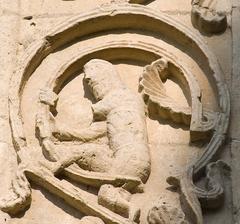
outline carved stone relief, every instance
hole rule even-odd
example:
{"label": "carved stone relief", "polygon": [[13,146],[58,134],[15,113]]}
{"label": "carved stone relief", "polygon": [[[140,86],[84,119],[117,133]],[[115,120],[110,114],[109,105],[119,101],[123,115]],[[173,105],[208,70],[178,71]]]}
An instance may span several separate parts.
{"label": "carved stone relief", "polygon": [[147,219],[149,224],[161,223],[172,224],[186,224],[189,223],[185,220],[185,216],[183,212],[177,208],[169,204],[169,203],[162,199],[160,199],[153,208],[149,210],[148,216]]}
{"label": "carved stone relief", "polygon": [[[229,3],[223,0],[191,0],[192,8],[191,14],[191,18],[193,26],[199,30],[201,32],[205,34],[216,34],[224,32],[227,28],[228,24],[227,14],[228,14],[227,6]],[[148,0],[146,1],[125,1],[125,2],[141,4],[145,3],[149,3],[149,1]],[[120,0],[119,2],[124,2],[124,0],[122,1]]]}
{"label": "carved stone relief", "polygon": [[192,21],[193,23],[198,29],[207,33],[217,33],[225,31],[227,27],[227,13],[221,5],[227,4],[223,2],[225,1],[217,0],[192,0]]}
{"label": "carved stone relief", "polygon": [[[78,223],[91,224],[163,223],[170,224],[204,224],[202,208],[216,209],[224,203],[224,173],[231,171],[229,166],[221,160],[216,159],[224,142],[228,127],[230,112],[229,94],[219,63],[201,36],[172,18],[149,7],[130,3],[141,3],[145,1],[115,1],[111,4],[103,5],[83,14],[70,18],[56,27],[42,39],[32,43],[19,59],[17,68],[11,79],[9,101],[9,122],[16,159],[18,163],[7,194],[0,201],[0,209],[13,217],[22,212],[31,209],[32,185],[37,185],[59,198],[83,215]],[[180,136],[178,142],[173,136]],[[181,159],[177,157],[177,153],[181,153]],[[205,182],[204,188],[199,182]],[[198,7],[194,1],[193,7]],[[168,150],[163,150],[161,144]],[[167,137],[168,132],[172,138]]]}

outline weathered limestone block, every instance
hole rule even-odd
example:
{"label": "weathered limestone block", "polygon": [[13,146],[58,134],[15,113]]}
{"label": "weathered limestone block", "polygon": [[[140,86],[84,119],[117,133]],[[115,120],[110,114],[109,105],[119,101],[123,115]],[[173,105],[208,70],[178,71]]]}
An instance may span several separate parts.
{"label": "weathered limestone block", "polygon": [[180,210],[178,208],[174,207],[167,202],[163,201],[165,200],[160,200],[160,201],[156,203],[156,205],[149,211],[148,216],[148,223],[151,224],[159,223],[166,224],[187,224],[189,223],[185,220],[185,216],[184,213]]}
{"label": "weathered limestone block", "polygon": [[193,25],[197,27],[200,31],[202,31],[206,33],[217,33],[224,32],[226,29],[228,24],[227,21],[227,12],[223,10],[221,10],[221,5],[219,8],[219,5],[224,4],[228,4],[221,0],[192,0],[192,21]]}
{"label": "weathered limestone block", "polygon": [[[196,1],[174,0],[170,2],[134,0],[44,1],[34,2],[26,0],[20,0],[11,4],[2,0],[0,20],[4,23],[0,38],[3,44],[1,58],[2,71],[0,119],[1,127],[0,161],[2,166],[0,173],[1,180],[0,193],[0,223],[17,224],[63,223],[102,224],[153,224],[158,223],[177,224],[226,224],[238,221],[238,197],[231,199],[230,172],[237,180],[233,180],[234,192],[238,183],[237,166],[238,130],[236,118],[230,128],[230,136],[233,140],[231,150],[232,155],[237,157],[230,161],[228,130],[231,115],[230,110],[237,111],[237,62],[233,68],[233,80],[231,85],[231,68],[230,63],[231,47],[221,46],[216,47],[217,43],[232,44],[229,27],[231,19],[230,9],[219,1]],[[218,36],[207,37],[202,34],[218,32]],[[228,93],[230,86],[236,90]],[[230,95],[234,105],[230,107]],[[230,210],[234,206],[235,216]],[[197,32],[194,27],[198,28],[202,33]]]}

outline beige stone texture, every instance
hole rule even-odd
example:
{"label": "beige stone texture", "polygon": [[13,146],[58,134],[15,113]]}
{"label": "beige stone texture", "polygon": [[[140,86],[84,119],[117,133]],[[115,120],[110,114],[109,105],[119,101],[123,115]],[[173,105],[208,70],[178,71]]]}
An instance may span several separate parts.
{"label": "beige stone texture", "polygon": [[[239,123],[240,49],[240,4],[238,0],[173,0],[169,1],[153,0],[140,1],[116,0],[31,0],[0,0],[1,43],[0,54],[0,180],[0,224],[57,224],[61,223],[74,224],[234,224],[240,223],[239,159],[240,139]],[[197,7],[197,17],[193,20],[194,8]]]}

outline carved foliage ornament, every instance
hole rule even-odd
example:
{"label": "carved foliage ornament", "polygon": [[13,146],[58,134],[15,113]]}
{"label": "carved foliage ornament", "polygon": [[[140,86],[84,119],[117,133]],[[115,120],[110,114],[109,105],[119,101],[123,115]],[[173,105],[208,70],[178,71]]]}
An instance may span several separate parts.
{"label": "carved foliage ornament", "polygon": [[[182,223],[203,224],[200,202],[204,206],[212,207],[223,198],[223,189],[216,175],[220,175],[218,170],[227,167],[223,162],[213,160],[224,140],[228,125],[229,113],[229,97],[222,73],[216,59],[201,38],[184,26],[162,14],[144,6],[115,4],[111,6],[98,8],[86,14],[75,17],[62,24],[42,40],[33,44],[27,51],[25,56],[19,61],[19,67],[16,74],[12,77],[9,101],[10,121],[14,146],[18,160],[18,168],[12,181],[12,185],[6,198],[1,199],[0,204],[1,210],[10,214],[15,214],[24,209],[31,203],[31,193],[30,180],[46,189],[86,215],[80,222],[85,223],[99,223],[114,224],[138,223],[142,211],[130,202],[132,195],[143,191],[151,170],[151,160],[149,153],[145,108],[149,114],[156,112],[159,117],[172,120],[177,123],[183,123],[189,126],[192,141],[205,138],[207,133],[211,133],[211,138],[200,158],[177,175],[168,178],[167,183],[179,188],[182,196],[183,212],[169,206],[156,207],[149,211],[148,223],[165,223],[173,216],[179,217]],[[30,77],[45,58],[50,54],[65,45],[92,33],[112,30],[111,23],[117,24],[115,28],[124,33],[121,29],[126,28],[134,30],[143,29],[159,34],[164,33],[165,37],[177,44],[185,45],[186,49],[194,49],[192,56],[204,60],[210,76],[215,81],[219,99],[219,111],[215,112],[207,110],[201,102],[201,91],[197,80],[182,62],[165,49],[151,43],[126,39],[108,41],[83,49],[75,56],[68,61],[48,79],[39,94],[38,108],[35,118],[36,129],[35,134],[39,140],[39,147],[30,147],[26,139],[21,113],[21,101],[24,88]],[[92,107],[94,121],[88,129],[82,130],[68,130],[57,126],[52,112],[56,107],[58,95],[65,81],[79,70],[83,69],[84,79],[96,102]],[[119,59],[117,54],[113,54],[112,58],[100,59],[94,59],[96,54],[105,52],[110,50],[114,51],[121,49],[145,53],[151,53],[155,58],[144,69],[139,82],[139,94],[131,92],[122,80],[114,67],[109,61]],[[178,80],[187,90],[191,103],[189,107],[182,106],[167,94],[163,83],[175,73]],[[91,194],[57,178],[60,174],[73,180],[99,189],[97,199],[92,199]],[[207,189],[202,189],[195,186],[193,181],[201,176],[205,170],[208,184]],[[108,137],[108,144],[104,145],[96,144],[93,140],[102,137]],[[60,145],[66,140],[71,141],[78,141],[83,144]],[[86,29],[94,19],[97,30]],[[124,57],[129,59],[135,55],[126,53]],[[147,23],[138,24],[139,18]],[[160,222],[154,220],[158,218],[164,220]],[[130,22],[125,23],[126,19]]]}

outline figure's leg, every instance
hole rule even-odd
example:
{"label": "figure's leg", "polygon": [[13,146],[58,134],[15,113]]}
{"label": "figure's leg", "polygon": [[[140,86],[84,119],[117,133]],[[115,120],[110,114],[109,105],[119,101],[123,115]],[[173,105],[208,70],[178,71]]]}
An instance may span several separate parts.
{"label": "figure's leg", "polygon": [[56,125],[55,123],[55,128],[53,132],[53,135],[58,139],[61,141],[70,141],[77,140],[81,142],[90,142],[102,137],[106,136],[107,131],[106,122],[93,122],[89,127],[82,129],[75,128],[75,129],[70,128],[66,125],[68,124]]}
{"label": "figure's leg", "polygon": [[111,167],[110,173],[113,174],[117,173],[122,175],[126,175],[138,178],[144,183],[146,182],[150,174],[151,168],[151,161],[149,153],[149,149],[147,145],[143,144],[135,143],[134,144],[130,144],[125,146],[126,147],[122,147],[114,153],[114,163],[113,161],[114,166]]}
{"label": "figure's leg", "polygon": [[68,167],[64,169],[63,174],[69,178],[77,182],[78,182],[91,186],[96,187],[100,187],[105,184],[110,184],[117,187],[124,186],[124,188],[130,191],[139,187],[142,183],[140,179],[128,176],[122,175],[116,175],[107,173],[95,172],[88,171],[81,169],[77,164],[73,164]]}
{"label": "figure's leg", "polygon": [[100,219],[96,217],[90,216],[86,216],[81,219],[79,224],[104,224],[104,222]]}
{"label": "figure's leg", "polygon": [[50,192],[64,200],[67,203],[86,215],[94,216],[99,218],[103,220],[105,224],[134,224],[134,222],[122,217],[98,204],[93,196],[81,189],[74,186],[66,181],[62,181],[58,179],[53,175],[46,170],[45,172],[43,169],[39,169],[33,172],[29,171],[27,175],[32,181],[43,187]]}
{"label": "figure's leg", "polygon": [[47,145],[52,147],[50,148],[54,148],[58,158],[58,162],[61,164],[62,168],[65,168],[70,166],[71,164],[76,163],[84,170],[92,171],[97,172],[107,172],[111,166],[112,162],[112,154],[107,145],[102,145],[90,143],[72,145],[64,145],[62,144],[58,145],[53,143]]}
{"label": "figure's leg", "polygon": [[109,149],[106,150],[106,146],[97,145],[93,144],[84,144],[82,145],[68,146],[70,147],[66,149],[63,145],[56,146],[54,147],[58,147],[56,150],[59,155],[63,155],[60,163],[64,168],[63,173],[72,180],[96,187],[100,187],[98,198],[99,204],[122,216],[131,220],[135,222],[138,221],[140,214],[140,210],[130,202],[130,193],[126,190],[132,191],[136,191],[136,189],[140,189],[142,183],[140,179],[136,177],[130,177],[125,175],[109,174],[107,173],[111,168],[114,165],[113,162],[114,161]]}
{"label": "figure's leg", "polygon": [[59,169],[65,168],[62,173],[71,179],[75,181],[95,187],[99,187],[105,184],[111,184],[117,187],[122,186],[129,191],[134,191],[141,186],[142,182],[139,178],[126,175],[118,175],[118,173],[110,174],[109,171],[113,165],[113,157],[110,149],[106,145],[88,144],[66,146],[62,145],[56,145],[50,141],[46,141],[44,146],[48,148],[48,151],[55,152],[57,160],[60,165]]}
{"label": "figure's leg", "polygon": [[131,194],[127,191],[122,188],[117,188],[111,185],[102,185],[99,191],[98,196],[98,203],[103,206],[116,213],[135,222],[139,222],[140,214],[140,209],[136,206],[130,202],[131,196]]}
{"label": "figure's leg", "polygon": [[58,152],[57,153],[57,149],[54,144],[49,138],[46,138],[42,140],[42,151],[44,156],[50,161],[55,162],[60,160],[60,156]]}

